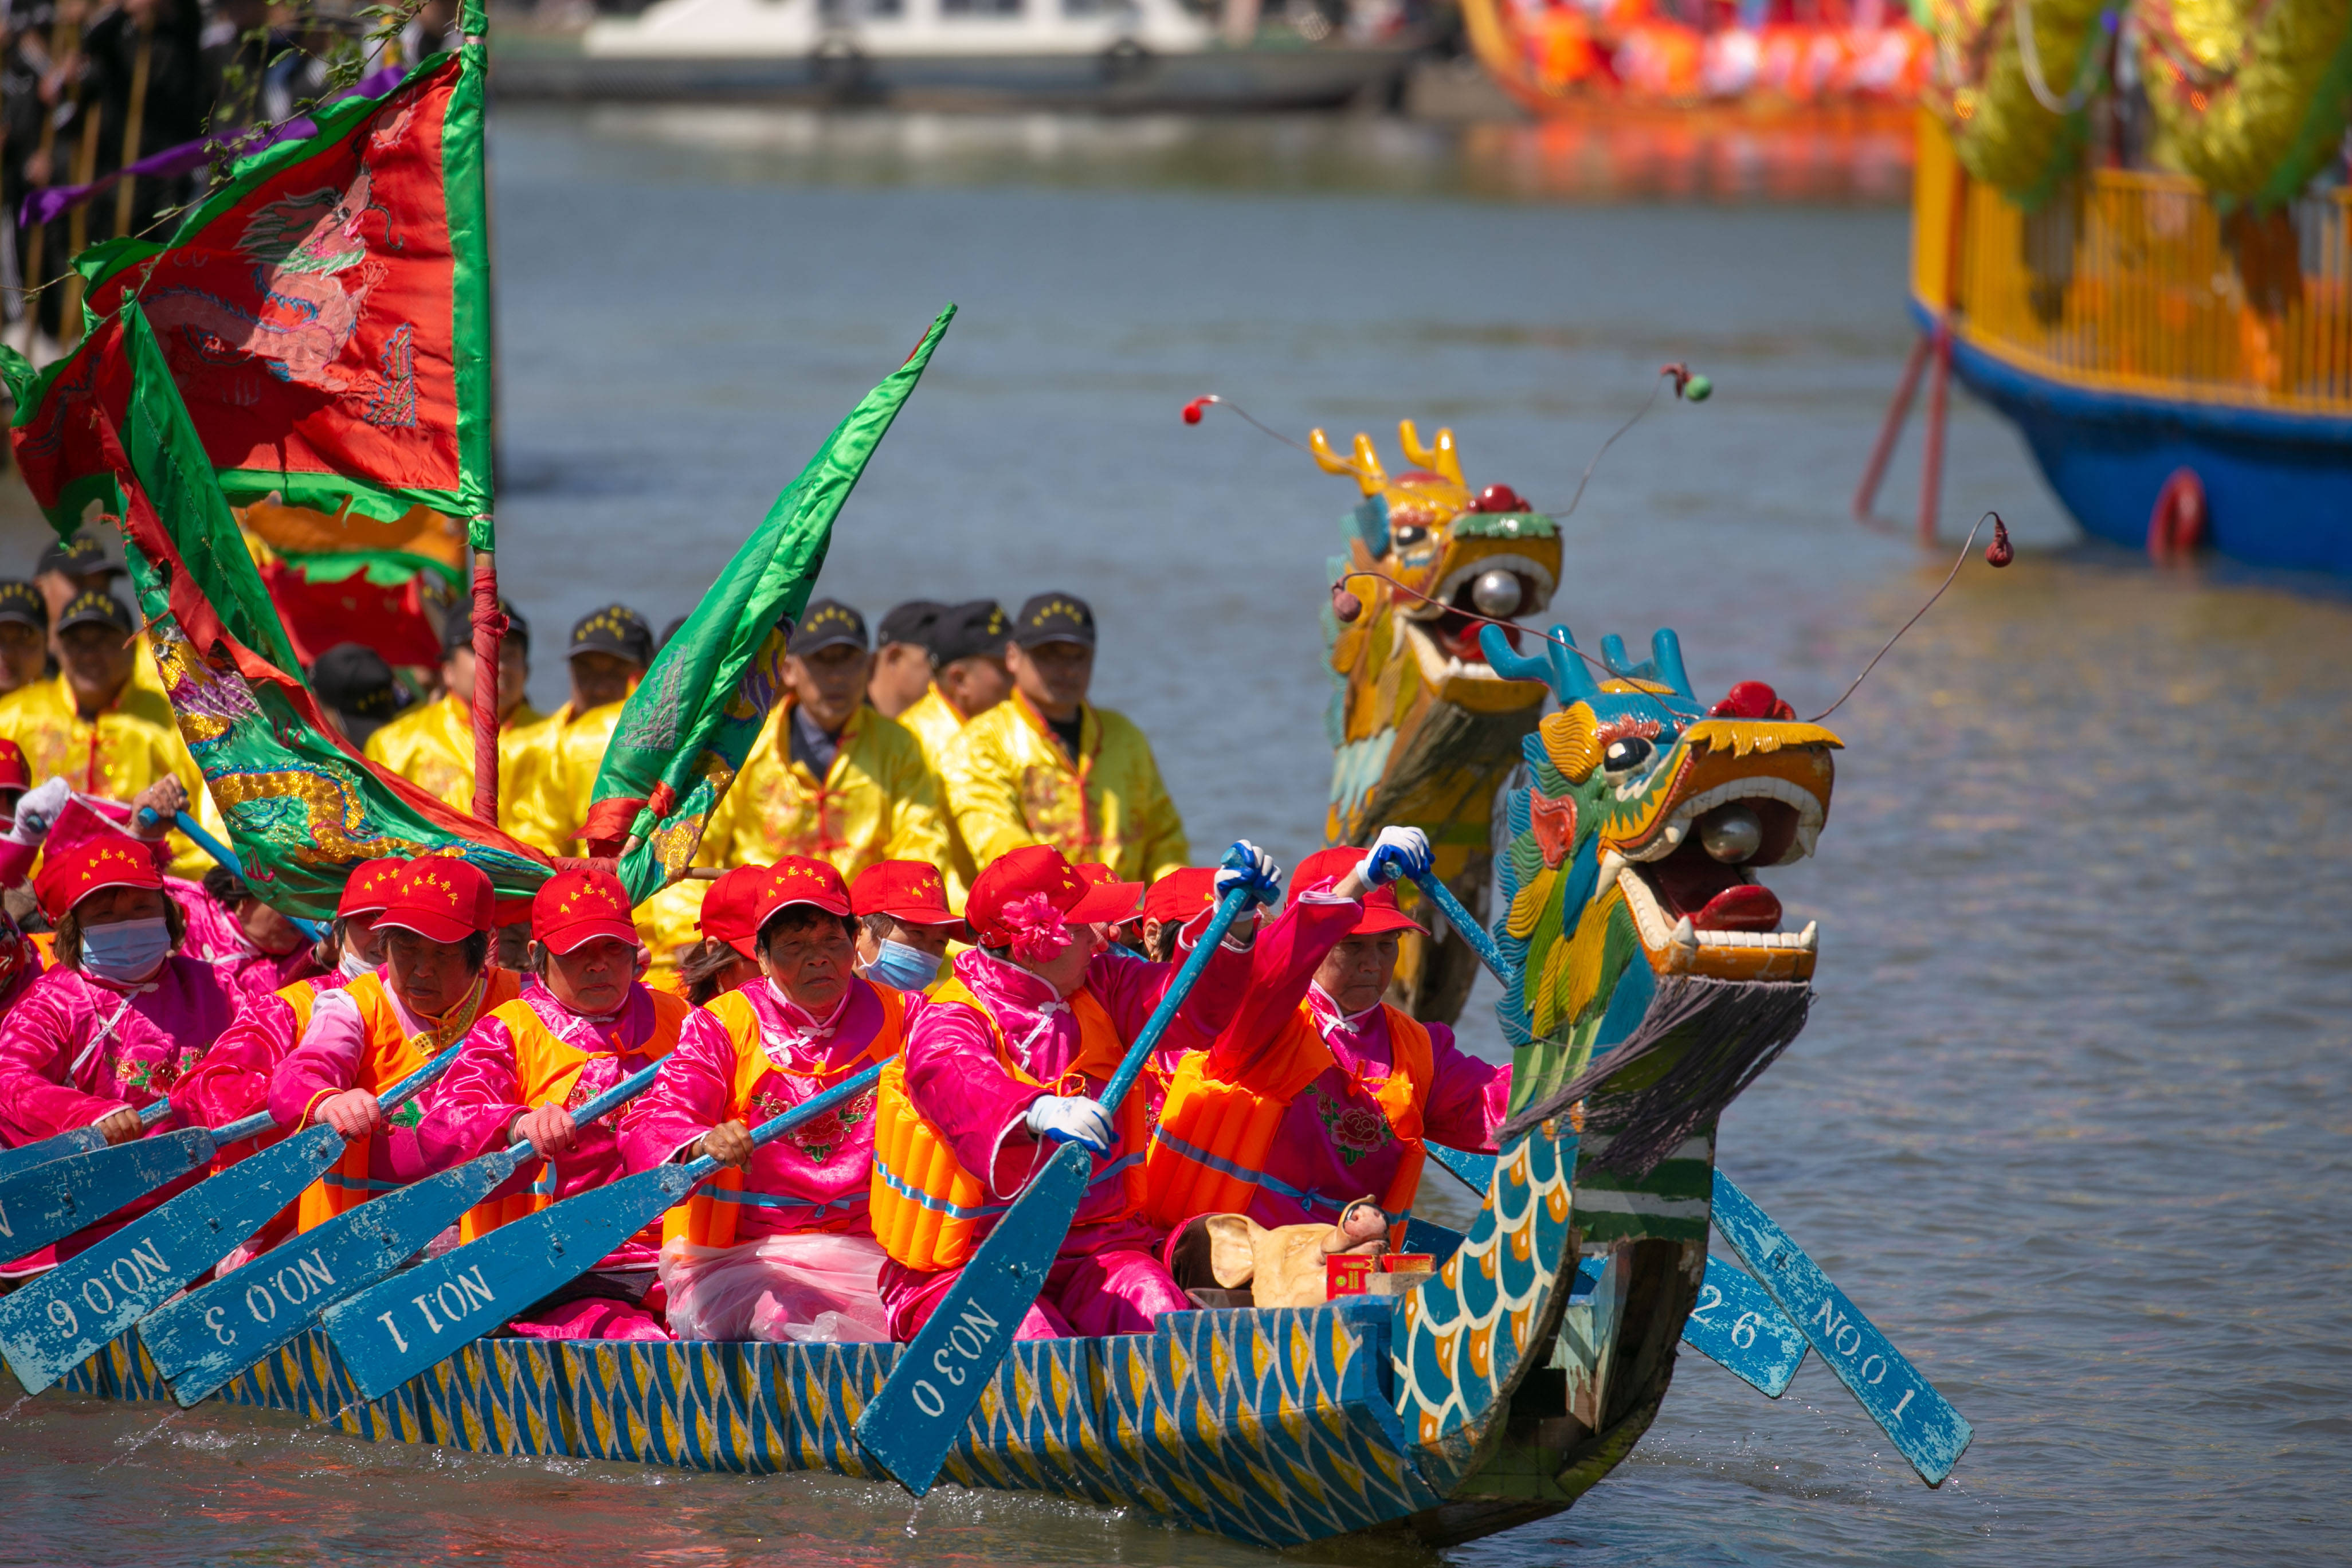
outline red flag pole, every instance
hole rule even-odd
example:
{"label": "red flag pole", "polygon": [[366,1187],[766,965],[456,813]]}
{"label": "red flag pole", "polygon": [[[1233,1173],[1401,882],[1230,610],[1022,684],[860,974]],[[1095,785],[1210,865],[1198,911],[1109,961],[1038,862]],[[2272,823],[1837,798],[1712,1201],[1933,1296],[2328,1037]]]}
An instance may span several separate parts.
{"label": "red flag pole", "polygon": [[500,655],[507,621],[499,609],[494,550],[483,548],[475,552],[472,601],[473,647],[476,668],[471,705],[476,778],[472,806],[475,816],[486,825],[497,826],[499,813],[499,760]]}

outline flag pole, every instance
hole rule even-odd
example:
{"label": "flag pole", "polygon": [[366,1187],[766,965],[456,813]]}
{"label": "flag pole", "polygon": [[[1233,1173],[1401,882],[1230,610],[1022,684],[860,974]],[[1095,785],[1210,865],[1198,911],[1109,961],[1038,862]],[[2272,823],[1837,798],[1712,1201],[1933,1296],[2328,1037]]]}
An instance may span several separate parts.
{"label": "flag pole", "polygon": [[[476,671],[471,703],[476,779],[472,805],[474,816],[494,828],[499,821],[499,699],[501,678],[501,650],[507,622],[499,608],[492,515],[487,510],[469,524],[474,547],[471,617]],[[488,273],[491,251],[486,238],[489,210],[486,126],[480,153],[474,163],[478,184],[477,198],[485,226],[482,263],[486,350],[495,382],[496,344]],[[460,17],[465,68],[478,72],[487,70],[487,11],[480,0],[464,0]]]}

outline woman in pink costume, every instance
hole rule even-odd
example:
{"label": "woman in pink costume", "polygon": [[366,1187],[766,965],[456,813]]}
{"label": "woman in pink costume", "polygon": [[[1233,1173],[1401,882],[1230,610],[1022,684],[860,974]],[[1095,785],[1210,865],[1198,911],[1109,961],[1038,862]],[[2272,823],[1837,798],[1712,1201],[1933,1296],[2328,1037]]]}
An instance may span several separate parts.
{"label": "woman in pink costume", "polygon": [[[952,1184],[877,1170],[876,1233],[893,1256],[880,1280],[895,1338],[912,1339],[952,1285],[969,1251],[995,1222],[985,1213],[949,1246],[946,1226],[922,1222],[916,1210],[1003,1209],[1049,1156],[1055,1140],[1080,1142],[1097,1155],[1095,1177],[1019,1337],[1148,1331],[1158,1314],[1191,1305],[1155,1255],[1161,1236],[1139,1212],[1148,1115],[1139,1089],[1114,1114],[1097,1099],[1173,980],[1177,967],[1103,953],[1092,924],[1129,918],[1142,889],[1135,883],[1088,884],[1055,849],[1032,845],[1005,854],[975,879],[965,913],[981,946],[962,954],[909,1033],[900,1091],[886,1071],[883,1137],[895,1151],[944,1143],[953,1159]],[[1250,981],[1250,953],[1231,939],[1207,964],[1179,1017],[1204,1039],[1229,1025]],[[1246,885],[1261,903],[1276,896],[1276,868],[1246,845],[1253,868],[1219,873],[1220,883]],[[894,1130],[898,1117],[913,1118],[912,1141]]]}
{"label": "woman in pink costume", "polygon": [[[210,965],[174,953],[186,927],[145,844],[113,833],[47,856],[36,884],[44,911],[56,925],[55,966],[38,977],[0,1020],[0,1139],[14,1146],[95,1124],[111,1144],[141,1135],[140,1110],[163,1098],[230,1024],[236,1008],[235,986]],[[0,1270],[0,1278],[33,1273],[71,1256],[202,1176],[200,1171],[160,1189],[118,1214]],[[168,1113],[163,1126],[180,1124]]]}

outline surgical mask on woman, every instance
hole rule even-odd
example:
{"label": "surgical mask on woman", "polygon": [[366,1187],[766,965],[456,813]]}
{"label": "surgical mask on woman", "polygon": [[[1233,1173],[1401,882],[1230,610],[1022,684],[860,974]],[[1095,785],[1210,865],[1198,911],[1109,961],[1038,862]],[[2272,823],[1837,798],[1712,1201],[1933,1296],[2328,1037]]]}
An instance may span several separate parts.
{"label": "surgical mask on woman", "polygon": [[339,966],[345,980],[354,980],[373,971],[376,966],[371,963],[353,949],[346,948],[341,954]]}
{"label": "surgical mask on woman", "polygon": [[866,968],[866,978],[903,991],[922,992],[935,981],[941,963],[940,957],[893,940],[884,939],[879,942],[877,955]]}
{"label": "surgical mask on woman", "polygon": [[79,967],[93,979],[116,984],[131,984],[144,982],[159,969],[171,952],[172,940],[166,921],[160,917],[130,920],[86,928],[81,933]]}

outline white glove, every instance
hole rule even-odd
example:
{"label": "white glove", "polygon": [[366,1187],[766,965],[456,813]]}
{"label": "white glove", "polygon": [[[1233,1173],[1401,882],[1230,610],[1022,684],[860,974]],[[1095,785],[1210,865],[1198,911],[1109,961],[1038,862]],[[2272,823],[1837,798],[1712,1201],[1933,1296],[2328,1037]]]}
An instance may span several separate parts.
{"label": "white glove", "polygon": [[1389,885],[1402,877],[1427,875],[1433,864],[1433,852],[1426,834],[1420,828],[1392,826],[1381,829],[1364,863],[1364,879],[1375,887]]}
{"label": "white glove", "polygon": [[1213,881],[1214,895],[1220,902],[1236,886],[1247,888],[1254,904],[1268,907],[1279,901],[1281,889],[1281,868],[1266,852],[1246,840],[1234,842],[1233,850],[1246,858],[1249,864],[1242,867],[1222,867]]}
{"label": "white glove", "polygon": [[18,799],[14,828],[6,835],[11,842],[36,847],[41,844],[50,825],[73,796],[68,781],[61,777],[55,777],[28,791]]}
{"label": "white glove", "polygon": [[1037,1138],[1057,1142],[1080,1143],[1097,1155],[1108,1154],[1115,1137],[1110,1113],[1097,1101],[1087,1097],[1043,1097],[1031,1104],[1024,1120],[1028,1130]]}

